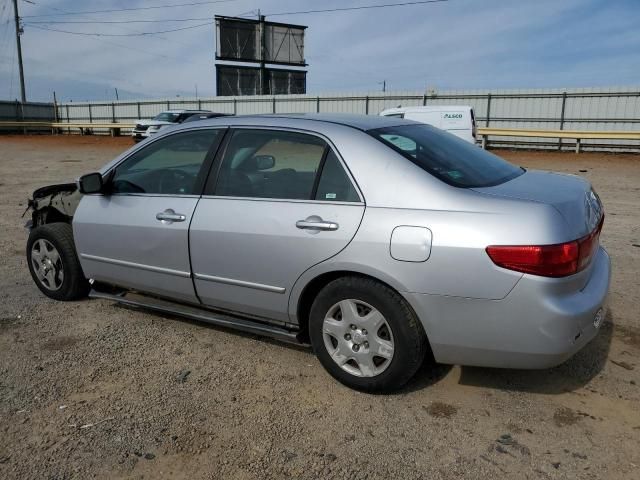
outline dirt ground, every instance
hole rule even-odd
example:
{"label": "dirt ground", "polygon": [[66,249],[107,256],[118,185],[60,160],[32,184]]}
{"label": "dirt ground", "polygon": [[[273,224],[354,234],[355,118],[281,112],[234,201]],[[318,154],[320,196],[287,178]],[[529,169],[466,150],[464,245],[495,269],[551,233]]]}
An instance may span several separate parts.
{"label": "dirt ground", "polygon": [[610,312],[599,336],[567,363],[547,371],[518,371],[426,365],[407,389],[392,395],[368,395],[350,390],[330,379],[310,351],[214,327],[95,300],[59,304],[40,294],[29,276],[24,253],[26,237],[21,216],[31,191],[40,186],[64,181],[95,169],[131,145],[128,138],[54,137],[0,137],[0,449],[0,479],[134,478],[243,479],[273,478],[398,479],[426,478],[639,479],[640,471],[640,155],[549,153],[499,151],[500,155],[523,166],[575,173],[590,179],[603,199],[607,214],[602,241],[612,256],[614,274],[610,297]]}

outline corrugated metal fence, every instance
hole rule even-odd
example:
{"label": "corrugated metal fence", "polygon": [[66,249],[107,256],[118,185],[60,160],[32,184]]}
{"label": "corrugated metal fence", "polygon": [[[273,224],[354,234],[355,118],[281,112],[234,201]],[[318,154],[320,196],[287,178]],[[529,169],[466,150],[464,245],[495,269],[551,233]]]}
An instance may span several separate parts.
{"label": "corrugated metal fence", "polygon": [[50,103],[42,103],[30,102],[23,104],[16,101],[0,101],[0,121],[52,121],[55,117],[55,112],[54,105]]}
{"label": "corrugated metal fence", "polygon": [[[475,110],[479,127],[584,130],[623,130],[636,131],[640,129],[640,87],[626,88],[529,89],[513,90],[467,90],[418,92],[414,91],[392,92],[373,92],[338,94],[195,98],[177,98],[152,100],[108,102],[69,103],[58,105],[58,116],[60,121],[98,121],[131,122],[139,118],[150,118],[166,109],[203,109],[234,114],[324,112],[333,112],[367,114],[377,114],[384,109],[399,106],[434,105],[471,105]],[[557,148],[560,142],[541,139],[530,139],[515,137],[496,137],[491,140],[491,145],[532,146]],[[636,151],[640,148],[637,142],[614,140],[599,140],[583,143],[584,148],[630,148]],[[564,147],[572,148],[572,142],[564,140]]]}

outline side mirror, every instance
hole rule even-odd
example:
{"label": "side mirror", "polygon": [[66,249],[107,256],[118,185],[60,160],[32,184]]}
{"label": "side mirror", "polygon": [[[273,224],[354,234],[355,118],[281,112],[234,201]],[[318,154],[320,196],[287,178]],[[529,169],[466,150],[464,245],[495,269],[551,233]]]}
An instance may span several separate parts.
{"label": "side mirror", "polygon": [[256,166],[257,170],[267,170],[273,168],[275,164],[275,158],[270,155],[259,155],[254,157],[255,163],[256,161]]}
{"label": "side mirror", "polygon": [[104,185],[102,175],[97,172],[81,176],[78,181],[79,191],[84,194],[102,193]]}

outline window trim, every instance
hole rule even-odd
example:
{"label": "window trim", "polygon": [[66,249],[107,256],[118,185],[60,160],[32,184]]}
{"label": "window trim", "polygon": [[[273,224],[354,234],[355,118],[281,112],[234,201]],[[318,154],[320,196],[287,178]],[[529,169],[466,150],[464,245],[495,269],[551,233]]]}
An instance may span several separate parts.
{"label": "window trim", "polygon": [[237,201],[264,201],[284,203],[302,203],[306,204],[313,203],[324,205],[326,204],[352,206],[365,206],[364,202],[331,201],[323,200],[290,199],[255,197],[242,197],[220,196],[203,194],[200,198],[205,199],[209,199]]}
{"label": "window trim", "polygon": [[423,125],[437,130],[445,131],[431,125],[423,123],[417,123],[413,124],[383,127],[370,130],[365,132],[377,141],[381,143],[400,155],[421,169],[435,179],[445,184],[454,188],[470,190],[470,189],[485,188],[500,185],[521,176],[527,170],[520,166],[511,164],[512,166],[517,167],[522,171],[518,174],[509,175],[487,184],[467,186],[458,184],[451,180],[443,176],[437,174],[426,169],[409,154],[391,142],[382,138],[379,132],[392,128],[415,126],[419,126]]}
{"label": "window trim", "polygon": [[[228,131],[222,141],[219,147],[212,165],[202,193],[202,198],[213,199],[231,199],[261,201],[271,201],[301,203],[335,204],[344,205],[366,205],[365,198],[359,186],[339,151],[328,137],[317,132],[306,129],[275,126],[255,125],[233,125],[228,127]],[[239,130],[265,130],[279,132],[299,133],[314,136],[323,140],[326,144],[325,150],[314,181],[314,187],[317,188],[322,171],[329,149],[333,150],[340,164],[359,197],[359,201],[353,202],[318,200],[313,197],[309,199],[297,199],[275,198],[256,197],[222,196],[215,193],[222,163],[231,139],[234,133]],[[316,193],[313,189],[312,196]]]}
{"label": "window trim", "polygon": [[196,183],[194,187],[194,193],[190,194],[164,194],[160,193],[120,192],[115,192],[106,194],[98,194],[104,196],[130,196],[153,197],[197,198],[202,196],[208,177],[217,154],[220,148],[225,141],[229,130],[229,126],[199,126],[194,128],[182,129],[156,137],[154,136],[151,141],[132,151],[113,165],[103,174],[103,178],[107,178],[110,183],[118,167],[135,155],[157,142],[176,135],[204,130],[221,130],[221,136],[217,142],[213,142],[206,154],[196,178]]}
{"label": "window trim", "polygon": [[328,143],[327,143],[324,149],[318,168],[312,187],[310,195],[310,199],[316,199],[317,194],[317,190],[324,170],[325,163],[331,149]]}

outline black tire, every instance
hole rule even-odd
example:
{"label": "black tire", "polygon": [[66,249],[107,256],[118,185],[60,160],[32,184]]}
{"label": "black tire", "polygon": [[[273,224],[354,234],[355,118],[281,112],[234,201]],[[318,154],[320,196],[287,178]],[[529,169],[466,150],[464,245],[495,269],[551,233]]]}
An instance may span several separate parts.
{"label": "black tire", "polygon": [[[72,227],[66,223],[52,223],[39,226],[31,230],[27,244],[26,252],[29,269],[32,277],[37,286],[44,294],[53,299],[63,301],[77,300],[87,296],[90,289],[89,282],[84,276],[81,266],[76,253]],[[32,257],[33,247],[40,239],[50,243],[58,251],[60,261],[56,263],[57,268],[62,268],[63,275],[61,285],[56,289],[51,288],[38,277],[36,270],[37,261]]]}
{"label": "black tire", "polygon": [[[421,366],[428,348],[427,338],[420,322],[413,310],[400,295],[388,287],[370,278],[353,276],[338,278],[325,286],[316,297],[311,308],[309,322],[309,332],[312,345],[317,356],[324,367],[333,377],[348,387],[367,392],[385,392],[397,390],[406,384]],[[378,310],[383,316],[391,331],[394,346],[393,355],[385,370],[374,376],[367,377],[355,375],[346,371],[333,360],[325,344],[323,325],[325,317],[338,302],[349,299],[358,300]]]}

